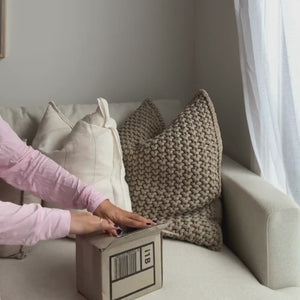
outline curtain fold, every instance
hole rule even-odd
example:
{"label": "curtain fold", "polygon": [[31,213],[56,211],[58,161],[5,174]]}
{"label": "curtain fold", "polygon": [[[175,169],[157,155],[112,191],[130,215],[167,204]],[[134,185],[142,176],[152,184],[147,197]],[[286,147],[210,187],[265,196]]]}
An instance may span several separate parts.
{"label": "curtain fold", "polygon": [[246,115],[253,147],[261,172],[261,176],[292,197],[300,205],[300,18],[296,15],[300,10],[300,0],[234,0],[238,32],[242,75]]}

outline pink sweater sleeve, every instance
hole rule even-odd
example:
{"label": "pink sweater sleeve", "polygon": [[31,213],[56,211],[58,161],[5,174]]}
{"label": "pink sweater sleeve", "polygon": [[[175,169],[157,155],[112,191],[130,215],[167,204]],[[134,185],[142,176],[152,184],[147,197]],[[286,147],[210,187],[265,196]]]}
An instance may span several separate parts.
{"label": "pink sweater sleeve", "polygon": [[27,204],[22,206],[7,202],[0,202],[0,244],[13,245],[21,244],[22,245],[31,245],[35,244],[40,240],[52,239],[64,237],[69,233],[70,227],[70,211],[58,209],[43,208],[38,204]]}
{"label": "pink sweater sleeve", "polygon": [[[98,205],[107,198],[96,190],[93,186],[85,184],[43,154],[22,142],[20,139],[5,121],[0,118],[0,177],[13,186],[19,189],[28,191],[45,200],[59,205],[66,208],[75,208],[82,209],[87,208],[89,212],[94,212]],[[61,237],[69,234],[70,222],[70,212],[58,209],[46,209],[37,204],[22,205],[22,207],[9,203],[0,202],[0,244],[32,244],[37,242],[38,240]],[[29,239],[30,231],[33,237]]]}

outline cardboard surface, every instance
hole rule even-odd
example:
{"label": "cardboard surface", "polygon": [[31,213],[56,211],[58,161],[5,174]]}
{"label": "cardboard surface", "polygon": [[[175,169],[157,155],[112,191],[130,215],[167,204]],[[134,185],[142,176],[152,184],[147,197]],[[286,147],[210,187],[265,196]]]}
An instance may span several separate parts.
{"label": "cardboard surface", "polygon": [[76,260],[77,288],[80,293],[90,300],[101,300],[134,299],[162,287],[162,239],[161,232],[168,224],[160,224],[147,228],[125,232],[122,237],[112,237],[106,234],[100,233],[96,233],[76,237]]}

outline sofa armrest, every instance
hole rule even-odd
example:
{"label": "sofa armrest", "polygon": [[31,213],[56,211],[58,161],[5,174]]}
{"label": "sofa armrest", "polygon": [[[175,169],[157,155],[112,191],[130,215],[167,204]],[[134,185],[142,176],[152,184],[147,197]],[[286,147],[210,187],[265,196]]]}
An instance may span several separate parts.
{"label": "sofa armrest", "polygon": [[300,286],[300,210],[298,205],[287,196],[260,177],[243,167],[224,155],[222,165],[222,187],[224,219],[224,230],[225,242],[232,250],[245,264],[262,284],[271,288],[276,289],[294,286]]}

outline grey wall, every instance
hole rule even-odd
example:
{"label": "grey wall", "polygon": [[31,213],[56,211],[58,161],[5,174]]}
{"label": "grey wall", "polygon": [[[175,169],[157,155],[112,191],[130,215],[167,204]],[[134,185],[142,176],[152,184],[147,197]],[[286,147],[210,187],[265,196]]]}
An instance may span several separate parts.
{"label": "grey wall", "polygon": [[196,89],[205,88],[211,96],[215,105],[221,129],[225,153],[249,168],[252,154],[244,109],[239,61],[238,43],[233,4],[233,0],[69,0],[25,0],[8,0],[7,5],[7,58],[0,60],[0,106],[28,106],[47,103],[51,98],[58,103],[94,103],[97,97],[102,96],[111,101],[125,101],[140,100],[146,97],[190,99]]}
{"label": "grey wall", "polygon": [[190,97],[193,87],[195,52],[194,44],[195,32],[195,0],[187,0],[50,0],[45,1],[37,0],[8,0],[7,5],[7,58],[0,60],[0,106],[34,105],[47,103],[50,98],[59,103],[94,103],[99,96],[105,97],[110,101],[124,101],[141,100],[146,97],[163,98],[183,98]]}
{"label": "grey wall", "polygon": [[223,140],[224,152],[238,161],[245,166],[249,168],[252,163],[252,152],[244,107],[241,75],[240,68],[237,31],[236,27],[234,11],[234,0],[196,0],[196,87],[206,89],[214,102],[220,125]]}

